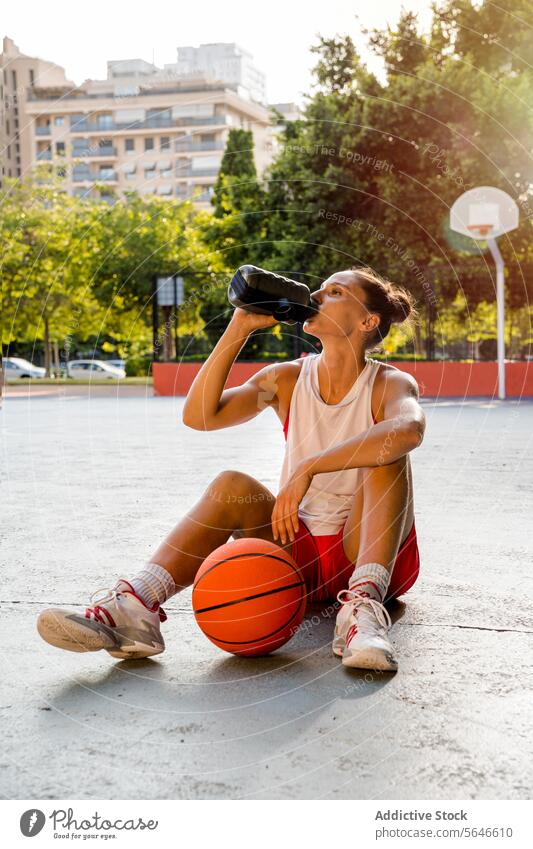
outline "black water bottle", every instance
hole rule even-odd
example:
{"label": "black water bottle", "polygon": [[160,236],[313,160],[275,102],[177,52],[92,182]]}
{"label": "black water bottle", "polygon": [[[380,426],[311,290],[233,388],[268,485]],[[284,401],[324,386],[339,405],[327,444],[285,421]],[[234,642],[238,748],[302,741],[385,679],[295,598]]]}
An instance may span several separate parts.
{"label": "black water bottle", "polygon": [[258,314],[271,315],[279,321],[289,324],[294,324],[305,321],[317,312],[318,308],[311,300],[309,286],[252,265],[243,265],[237,269],[228,287],[228,298],[232,305]]}

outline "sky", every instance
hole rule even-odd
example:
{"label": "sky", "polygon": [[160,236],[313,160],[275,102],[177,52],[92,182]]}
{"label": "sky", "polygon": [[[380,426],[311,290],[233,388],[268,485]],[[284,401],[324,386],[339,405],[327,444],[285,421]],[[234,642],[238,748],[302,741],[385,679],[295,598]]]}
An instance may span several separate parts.
{"label": "sky", "polygon": [[68,78],[79,84],[86,78],[105,79],[107,59],[142,58],[160,65],[176,62],[176,47],[213,42],[237,42],[253,55],[256,66],[267,74],[267,95],[269,102],[302,101],[302,93],[310,91],[311,69],[317,57],[310,53],[310,47],[317,42],[317,33],[330,37],[339,34],[351,34],[363,57],[377,74],[381,63],[366,50],[361,28],[383,27],[396,22],[403,7],[418,13],[420,23],[426,28],[430,20],[430,0],[294,0],[270,0],[260,3],[249,0],[143,0],[92,0],[87,4],[63,0],[25,0],[19,4],[5,4],[0,16],[1,34],[11,37],[23,53],[47,59],[65,67]]}

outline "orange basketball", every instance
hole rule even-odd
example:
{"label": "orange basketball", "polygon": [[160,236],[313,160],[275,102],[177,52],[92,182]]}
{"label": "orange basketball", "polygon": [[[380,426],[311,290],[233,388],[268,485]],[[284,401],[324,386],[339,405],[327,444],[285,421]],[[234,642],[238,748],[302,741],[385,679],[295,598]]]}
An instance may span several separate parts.
{"label": "orange basketball", "polygon": [[192,602],[196,619],[202,631],[214,644],[228,652],[243,656],[267,655],[287,642],[293,635],[304,616],[306,604],[305,584],[300,571],[290,555],[274,543],[258,538],[242,538],[225,544],[217,548],[205,559],[196,576],[193,587]]}

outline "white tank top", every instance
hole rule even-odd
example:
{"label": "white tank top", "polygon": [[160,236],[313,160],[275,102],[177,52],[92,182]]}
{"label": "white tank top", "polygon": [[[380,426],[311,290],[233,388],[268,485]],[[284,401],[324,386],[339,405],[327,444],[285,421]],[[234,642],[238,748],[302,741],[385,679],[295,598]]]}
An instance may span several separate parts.
{"label": "white tank top", "polygon": [[[371,404],[373,384],[381,362],[367,357],[365,367],[344,398],[338,404],[326,404],[320,395],[318,376],[318,363],[320,354],[310,354],[305,357],[290,401],[289,420],[285,452],[279,486],[283,486],[291,475],[298,462],[310,455],[322,452],[374,426]],[[358,467],[315,475],[308,490],[299,506],[298,513],[313,535],[327,535],[337,533],[344,524],[354,500],[362,472]]]}

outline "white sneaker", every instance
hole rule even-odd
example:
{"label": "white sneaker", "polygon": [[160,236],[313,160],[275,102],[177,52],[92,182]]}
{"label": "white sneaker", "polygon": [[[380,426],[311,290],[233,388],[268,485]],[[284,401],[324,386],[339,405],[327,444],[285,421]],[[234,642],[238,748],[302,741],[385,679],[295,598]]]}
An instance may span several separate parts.
{"label": "white sneaker", "polygon": [[333,653],[341,657],[344,666],[355,668],[390,671],[396,671],[398,666],[391,643],[388,638],[388,631],[392,625],[390,617],[384,605],[376,600],[348,589],[340,591],[337,597],[342,606],[337,616],[333,644]]}
{"label": "white sneaker", "polygon": [[52,646],[75,652],[87,652],[105,649],[114,657],[124,659],[144,658],[163,652],[165,647],[159,624],[168,618],[158,603],[152,608],[147,607],[128,582],[121,580],[112,589],[100,590],[92,594],[90,600],[93,606],[87,607],[84,613],[56,608],[47,609],[40,614],[37,621],[37,629],[41,637]]}

